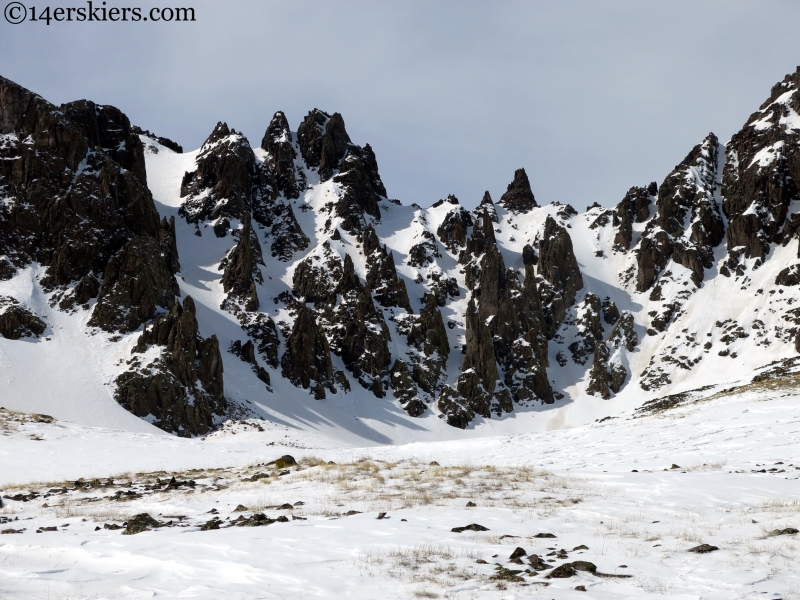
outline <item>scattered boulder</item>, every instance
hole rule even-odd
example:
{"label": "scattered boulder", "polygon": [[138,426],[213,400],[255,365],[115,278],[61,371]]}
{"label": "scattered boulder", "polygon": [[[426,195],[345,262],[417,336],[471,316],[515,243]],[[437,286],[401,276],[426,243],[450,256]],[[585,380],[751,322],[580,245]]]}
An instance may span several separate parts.
{"label": "scattered boulder", "polygon": [[688,552],[691,552],[700,554],[709,553],[720,549],[716,546],[705,544],[700,545],[696,546],[689,549]]}
{"label": "scattered boulder", "polygon": [[776,529],[772,531],[768,534],[769,536],[792,535],[799,533],[798,529],[791,527],[781,529]]}
{"label": "scattered boulder", "polygon": [[484,531],[488,531],[489,529],[481,525],[473,523],[469,525],[461,527],[456,527],[451,529],[451,533],[452,532],[460,533],[464,531],[473,531],[477,532]]}
{"label": "scattered boulder", "polygon": [[123,531],[123,535],[132,535],[164,526],[164,524],[151,517],[148,513],[140,513],[129,519],[125,527],[125,531]]}

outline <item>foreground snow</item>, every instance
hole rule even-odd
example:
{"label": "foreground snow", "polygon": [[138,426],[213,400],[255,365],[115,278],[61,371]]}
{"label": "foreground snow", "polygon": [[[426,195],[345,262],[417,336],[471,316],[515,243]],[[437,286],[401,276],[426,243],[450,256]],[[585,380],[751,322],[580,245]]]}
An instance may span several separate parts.
{"label": "foreground snow", "polygon": [[[5,499],[0,528],[24,532],[0,536],[0,598],[114,598],[173,597],[215,598],[388,597],[516,598],[531,595],[552,598],[800,598],[797,534],[773,536],[769,532],[800,526],[800,394],[794,389],[757,387],[643,418],[624,416],[576,428],[487,438],[359,448],[300,429],[256,421],[234,424],[204,439],[181,439],[164,435],[94,428],[3,412],[0,452],[0,481],[4,496],[40,494],[29,501]],[[603,574],[633,577],[601,577],[582,572],[568,579],[547,579],[547,569],[530,577],[531,565],[508,562],[516,546],[555,563],[590,560]],[[173,525],[129,536],[102,526],[120,524],[141,512]],[[283,514],[288,520],[260,527],[225,527],[232,521],[261,513],[274,520]],[[301,465],[280,470],[266,463],[290,453]],[[484,532],[451,532],[452,528],[475,522],[489,529]],[[709,554],[690,554],[687,550],[704,542],[720,548]],[[218,517],[223,528],[201,532],[200,526]],[[514,576],[495,568],[497,564],[522,572]],[[504,573],[523,582],[491,578]],[[35,533],[41,527],[57,527],[57,531]],[[537,533],[553,533],[556,538],[537,538]],[[547,554],[564,549],[568,558]]]}

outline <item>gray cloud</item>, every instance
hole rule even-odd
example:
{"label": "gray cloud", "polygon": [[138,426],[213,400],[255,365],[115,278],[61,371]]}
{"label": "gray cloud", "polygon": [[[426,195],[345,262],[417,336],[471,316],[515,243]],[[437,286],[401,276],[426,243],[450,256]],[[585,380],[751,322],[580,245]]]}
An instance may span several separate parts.
{"label": "gray cloud", "polygon": [[[257,146],[274,110],[284,110],[295,128],[310,108],[342,112],[353,141],[373,144],[390,196],[424,205],[453,192],[467,205],[475,205],[487,188],[497,200],[518,166],[526,167],[539,203],[569,202],[581,209],[593,202],[616,204],[630,186],[661,180],[709,130],[726,140],[765,99],[771,86],[800,63],[796,34],[800,5],[796,1],[748,2],[725,1],[617,2],[308,2],[163,0],[155,3],[124,0],[106,6],[194,6],[197,23],[118,23],[0,24],[0,73],[58,103],[85,97],[120,107],[134,122],[191,148],[199,146],[219,119],[242,131]],[[51,6],[78,6],[86,3],[52,0]]]}

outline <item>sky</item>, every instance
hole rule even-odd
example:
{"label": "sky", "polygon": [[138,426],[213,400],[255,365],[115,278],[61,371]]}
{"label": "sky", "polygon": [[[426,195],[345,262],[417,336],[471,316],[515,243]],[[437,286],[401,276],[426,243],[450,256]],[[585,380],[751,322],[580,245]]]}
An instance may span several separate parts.
{"label": "sky", "polygon": [[[223,2],[199,0],[106,1],[106,8],[121,7],[193,7],[195,23],[25,22],[15,25],[0,19],[0,73],[57,104],[83,98],[120,107],[136,125],[177,141],[187,150],[199,147],[219,120],[242,132],[257,147],[275,110],[284,110],[293,130],[313,107],[342,114],[352,141],[373,146],[390,197],[426,206],[452,192],[467,206],[477,205],[486,189],[497,201],[519,167],[525,167],[538,203],[567,202],[581,210],[593,202],[612,207],[631,186],[661,181],[710,130],[726,142],[767,97],[771,87],[800,64],[797,28],[800,23],[800,1],[668,1],[450,2],[406,0],[399,2],[242,0]],[[88,2],[45,0],[51,8],[88,6]]]}

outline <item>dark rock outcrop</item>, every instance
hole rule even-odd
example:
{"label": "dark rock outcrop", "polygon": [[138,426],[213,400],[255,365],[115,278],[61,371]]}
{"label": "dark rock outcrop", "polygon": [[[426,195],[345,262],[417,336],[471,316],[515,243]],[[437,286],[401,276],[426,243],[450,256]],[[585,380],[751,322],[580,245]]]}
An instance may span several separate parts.
{"label": "dark rock outcrop", "polygon": [[782,269],[777,276],[775,282],[776,285],[787,286],[795,286],[800,285],[800,265],[796,264]]}
{"label": "dark rock outcrop", "polygon": [[582,276],[574,252],[571,239],[565,228],[548,215],[539,245],[538,275],[542,277],[545,283],[540,290],[547,326],[548,339],[552,337],[566,315],[566,310],[574,304],[577,293],[584,285]]}
{"label": "dark rock outcrop", "polygon": [[339,165],[339,161],[343,158],[351,145],[351,141],[346,131],[343,117],[338,112],[331,115],[314,108],[306,117],[298,128],[298,142],[302,155],[308,166],[318,168],[321,182],[330,179]]}
{"label": "dark rock outcrop", "polygon": [[633,186],[627,193],[623,199],[614,210],[613,219],[613,224],[618,230],[614,239],[614,248],[626,252],[631,246],[633,235],[632,223],[644,223],[650,218],[650,207],[655,201],[658,191],[657,183],[653,182],[647,188]]}
{"label": "dark rock outcrop", "polygon": [[49,266],[42,282],[47,288],[63,288],[90,275],[101,279],[109,261],[133,238],[159,239],[159,217],[146,183],[142,146],[125,116],[113,107],[99,106],[83,101],[57,108],[40,97],[5,79],[0,78],[0,166],[0,186],[9,200],[0,205],[0,277],[11,277],[17,268],[36,262]]}
{"label": "dark rock outcrop", "polygon": [[361,237],[367,268],[366,282],[373,291],[375,299],[382,307],[403,307],[408,313],[412,312],[405,282],[398,277],[393,254],[389,251],[385,245],[381,245],[374,228],[370,226],[366,229]]}
{"label": "dark rock outcrop", "polygon": [[169,261],[164,260],[161,245],[157,239],[137,236],[131,239],[108,263],[95,307],[88,324],[110,332],[115,331],[127,332],[135,330],[154,316],[158,307],[169,308],[174,307],[175,297],[180,292]]}
{"label": "dark rock outcrop", "polygon": [[463,429],[474,419],[476,414],[487,418],[491,416],[492,401],[498,378],[497,363],[491,334],[479,315],[472,298],[467,308],[466,321],[466,353],[463,366],[463,370],[454,387],[443,386],[438,402],[439,408],[450,425]]}
{"label": "dark rock outcrop", "polygon": [[756,112],[752,114],[743,128],[733,136],[727,146],[727,158],[722,179],[723,210],[728,218],[727,245],[730,256],[726,266],[732,271],[736,268],[741,258],[763,259],[768,252],[770,243],[782,241],[790,202],[800,199],[798,184],[800,180],[800,129],[791,125],[790,115],[800,113],[800,66],[796,71],[774,86],[769,97]]}
{"label": "dark rock outcrop", "polygon": [[177,153],[183,153],[183,147],[172,140],[168,138],[156,135],[148,130],[144,130],[136,125],[132,125],[130,129],[132,133],[150,138],[165,147]]}
{"label": "dark rock outcrop", "polygon": [[261,147],[270,154],[269,169],[275,178],[277,190],[287,198],[292,199],[299,197],[301,181],[298,180],[298,176],[294,163],[296,154],[292,141],[292,137],[287,120],[283,112],[277,111],[273,117],[262,140]]}
{"label": "dark rock outcrop", "polygon": [[[458,206],[448,212],[441,224],[437,230],[437,236],[446,249],[456,254],[466,245],[468,228],[473,225],[473,220],[471,214],[462,207]],[[448,202],[452,197],[457,205],[457,199],[453,196],[448,196]]]}
{"label": "dark rock outcrop", "polygon": [[283,376],[290,380],[296,386],[311,390],[319,401],[326,398],[325,388],[335,394],[334,375],[331,361],[329,344],[324,332],[317,322],[315,312],[301,304],[297,309],[295,320],[291,333],[286,340],[286,351],[281,361]]}
{"label": "dark rock outcrop", "polygon": [[424,391],[432,395],[436,393],[439,387],[445,368],[450,349],[444,322],[435,297],[431,294],[427,294],[424,300],[424,305],[419,315],[409,319],[412,323],[407,338],[409,345],[417,351],[413,356],[411,372],[414,382]]}
{"label": "dark rock outcrop", "polygon": [[485,191],[481,201],[474,211],[475,216],[486,213],[490,220],[495,223],[499,223],[499,220],[495,206],[490,194],[489,191]]}
{"label": "dark rock outcrop", "polygon": [[219,122],[212,133],[204,143],[196,160],[196,170],[185,174],[181,188],[181,197],[185,197],[179,213],[190,223],[198,223],[204,221],[218,221],[225,218],[233,218],[242,221],[250,214],[253,179],[255,175],[255,156],[246,137],[234,130],[229,129],[226,123]]}
{"label": "dark rock outcrop", "polygon": [[251,365],[252,370],[260,380],[268,386],[271,384],[269,373],[264,368],[260,366],[256,357],[256,350],[253,341],[249,340],[243,343],[238,339],[231,344],[229,351],[243,361]]}
{"label": "dark rock outcrop", "polygon": [[508,185],[507,190],[501,197],[498,203],[506,209],[513,212],[527,212],[538,206],[535,199],[525,169],[521,168],[515,171],[514,178],[512,182]]}
{"label": "dark rock outcrop", "polygon": [[422,240],[413,245],[409,251],[408,264],[417,268],[425,267],[435,262],[435,258],[442,258],[436,243],[434,234],[427,230],[423,230],[420,234]]}
{"label": "dark rock outcrop", "polygon": [[418,396],[419,392],[406,362],[401,359],[397,359],[391,371],[391,385],[394,395],[410,416],[415,417],[421,416],[427,409],[426,405]]}
{"label": "dark rock outcrop", "polygon": [[18,340],[24,337],[38,337],[43,334],[46,329],[47,324],[15,299],[11,297],[4,296],[0,296],[0,336],[12,340]]}
{"label": "dark rock outcrop", "polygon": [[[157,318],[145,328],[133,351],[133,358],[128,363],[133,367],[115,380],[115,398],[124,407],[139,417],[153,417],[157,427],[182,436],[203,435],[214,425],[214,418],[224,415],[227,405],[223,390],[223,367],[217,339],[214,335],[204,339],[199,335],[194,302],[188,295],[181,306],[177,301],[168,314]],[[145,365],[139,355],[154,345],[162,348],[160,357]]]}
{"label": "dark rock outcrop", "polygon": [[586,392],[607,399],[620,391],[628,377],[628,372],[624,358],[626,352],[633,352],[638,342],[638,337],[635,332],[633,315],[629,312],[624,312],[612,321],[607,318],[610,314],[608,301],[603,302],[604,321],[613,326],[607,340],[604,339],[603,326],[599,318],[600,303],[596,296],[589,293],[584,301],[585,308],[578,320],[579,334],[583,336],[582,342],[570,345],[574,360],[579,353],[580,358],[575,361],[585,365],[587,354],[591,354],[593,358]]}
{"label": "dark rock outcrop", "polygon": [[127,116],[115,107],[106,105],[97,105],[93,102],[88,100],[79,100],[60,106],[62,110],[70,121],[79,126],[90,145],[100,149],[125,169],[130,170],[142,183],[147,181],[143,146],[133,129]]}
{"label": "dark rock outcrop", "polygon": [[293,289],[295,296],[301,299],[303,303],[314,303],[316,308],[333,305],[337,297],[337,288],[342,277],[342,261],[338,255],[332,251],[330,244],[326,242],[322,246],[323,256],[315,254],[297,264],[293,276]]}
{"label": "dark rock outcrop", "polygon": [[228,296],[223,303],[223,307],[234,312],[238,309],[246,311],[257,311],[259,307],[259,301],[256,287],[256,283],[263,284],[263,278],[258,268],[261,256],[258,238],[251,228],[249,214],[244,217],[244,226],[240,233],[237,244],[219,267],[224,270],[222,278],[223,289]]}
{"label": "dark rock outcrop", "polygon": [[[547,327],[534,270],[531,265],[526,265],[525,278],[520,290],[516,274],[513,270],[509,270],[506,277],[508,282],[506,306],[511,306],[511,311],[500,311],[497,318],[491,320],[491,326],[497,321],[495,336],[495,346],[505,373],[504,381],[515,401],[522,402],[537,399],[546,404],[554,403],[553,390],[547,377],[548,357]],[[505,339],[513,339],[510,345]],[[506,320],[501,319],[505,312]]]}
{"label": "dark rock outcrop", "polygon": [[376,310],[369,285],[362,285],[354,271],[354,266],[350,255],[346,255],[343,266],[342,276],[337,290],[342,299],[331,315],[331,350],[336,354],[341,356],[346,368],[351,371],[362,386],[370,390],[378,397],[383,397],[389,386],[389,367],[392,362],[388,344],[391,339],[389,330],[384,320],[382,311]]}
{"label": "dark rock outcrop", "polygon": [[342,186],[342,193],[335,207],[336,216],[343,218],[341,225],[343,229],[351,233],[357,233],[367,226],[367,217],[379,219],[381,215],[379,203],[386,195],[386,191],[378,173],[378,165],[372,148],[368,144],[362,149],[351,144],[348,153],[338,165],[340,172],[333,177],[334,182]]}
{"label": "dark rock outcrop", "polygon": [[713,249],[720,244],[725,233],[722,215],[716,196],[719,187],[718,174],[719,154],[721,147],[715,135],[711,132],[702,143],[694,147],[686,157],[665,179],[658,191],[657,213],[648,224],[638,244],[636,254],[638,266],[637,279],[637,291],[645,291],[651,288],[671,260],[692,271],[691,279],[697,288],[701,285],[705,270],[713,265]]}

